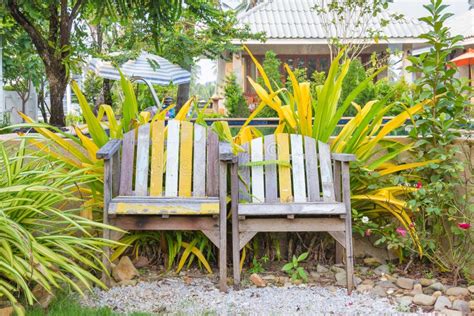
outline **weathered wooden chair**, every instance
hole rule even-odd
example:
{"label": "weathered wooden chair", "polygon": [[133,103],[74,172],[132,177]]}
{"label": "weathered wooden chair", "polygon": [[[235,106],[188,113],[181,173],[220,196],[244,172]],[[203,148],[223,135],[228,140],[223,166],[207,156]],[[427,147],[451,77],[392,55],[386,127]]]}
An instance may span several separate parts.
{"label": "weathered wooden chair", "polygon": [[232,223],[233,265],[234,281],[237,286],[240,281],[240,250],[259,232],[298,232],[302,231],[319,232],[327,232],[341,245],[346,249],[345,254],[348,292],[353,289],[353,268],[351,214],[349,172],[349,162],[355,159],[354,155],[344,154],[331,154],[328,144],[317,142],[312,138],[300,135],[282,133],[258,138],[244,145],[245,152],[239,153],[237,162],[233,162],[232,175]]}
{"label": "weathered wooden chair", "polygon": [[[226,291],[226,188],[227,166],[224,155],[220,158],[218,135],[205,127],[197,124],[172,120],[168,122],[166,133],[164,121],[156,121],[142,126],[125,134],[122,140],[112,140],[97,152],[97,158],[105,160],[104,177],[104,222],[126,230],[201,230],[219,249],[220,290]],[[105,230],[104,237],[111,238],[109,230]]]}

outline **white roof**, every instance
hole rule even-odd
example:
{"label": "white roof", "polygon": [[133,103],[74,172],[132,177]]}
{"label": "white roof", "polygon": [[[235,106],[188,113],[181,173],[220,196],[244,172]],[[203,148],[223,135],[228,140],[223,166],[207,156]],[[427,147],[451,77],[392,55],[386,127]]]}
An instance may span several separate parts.
{"label": "white roof", "polygon": [[464,41],[461,43],[465,44],[474,43],[474,9],[466,11],[462,14],[451,17],[447,22],[447,26],[449,26],[451,30],[451,35],[460,35],[464,36]]}
{"label": "white roof", "polygon": [[[249,25],[250,29],[253,33],[264,32],[268,41],[275,40],[326,40],[328,35],[324,28],[321,20],[314,8],[319,0],[269,0],[258,5],[244,13],[240,14],[238,18],[241,25]],[[401,21],[395,21],[383,28],[383,33],[391,42],[395,39],[400,39],[404,40],[411,39],[418,41],[416,38],[419,34],[424,33],[426,29],[423,23],[413,18],[406,18]],[[388,19],[389,12],[382,12],[378,18],[373,20],[372,28],[376,29],[380,29],[380,18]]]}

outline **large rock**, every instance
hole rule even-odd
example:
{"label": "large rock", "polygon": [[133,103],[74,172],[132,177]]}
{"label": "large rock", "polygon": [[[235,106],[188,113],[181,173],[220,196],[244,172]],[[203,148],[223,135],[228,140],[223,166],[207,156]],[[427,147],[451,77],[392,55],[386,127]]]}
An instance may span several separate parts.
{"label": "large rock", "polygon": [[44,309],[46,309],[52,301],[54,297],[54,295],[47,290],[42,286],[38,284],[33,288],[32,293],[33,295],[36,299],[39,305]]}
{"label": "large rock", "polygon": [[446,290],[446,295],[451,296],[465,296],[469,295],[469,291],[467,288],[457,287],[452,287]]}
{"label": "large rock", "polygon": [[460,311],[467,314],[470,310],[469,305],[469,303],[463,300],[455,300],[452,305],[452,309]]}
{"label": "large rock", "polygon": [[140,275],[139,274],[137,270],[128,256],[122,256],[118,264],[112,269],[112,275],[114,279],[118,282],[127,281],[131,280],[136,277]]}
{"label": "large rock", "polygon": [[138,256],[133,262],[135,267],[138,269],[146,267],[149,265],[149,259],[146,257],[142,256]]}
{"label": "large rock", "polygon": [[412,291],[411,290],[410,295],[414,296],[415,295],[419,294],[423,294],[423,290],[421,284],[415,284]]}
{"label": "large rock", "polygon": [[436,282],[429,286],[430,287],[425,288],[424,293],[429,294],[431,294],[437,291],[445,292],[445,287],[442,283],[438,282]]}
{"label": "large rock", "polygon": [[404,289],[410,290],[413,289],[414,284],[414,280],[409,278],[401,277],[399,277],[396,281],[396,285],[401,288]]}
{"label": "large rock", "polygon": [[316,268],[316,271],[319,273],[325,273],[329,272],[329,269],[326,267],[320,264],[318,264]]}
{"label": "large rock", "polygon": [[413,299],[413,302],[418,305],[427,306],[431,306],[435,304],[436,298],[430,295],[420,294],[416,294]]}
{"label": "large rock", "polygon": [[343,272],[339,272],[335,274],[336,281],[336,285],[341,286],[346,286],[347,284],[346,272],[344,270]]}
{"label": "large rock", "polygon": [[390,269],[388,265],[384,264],[382,265],[381,265],[374,269],[374,273],[375,273],[379,275],[385,274],[389,274]]}
{"label": "large rock", "polygon": [[452,304],[448,297],[444,296],[439,296],[436,301],[435,305],[434,306],[435,311],[442,311],[442,310],[451,308]]}
{"label": "large rock", "polygon": [[421,278],[419,281],[421,285],[426,287],[431,285],[437,281],[433,279]]}
{"label": "large rock", "polygon": [[265,287],[266,285],[266,283],[258,274],[254,273],[250,276],[250,281],[258,287]]}
{"label": "large rock", "polygon": [[397,257],[392,255],[386,248],[375,247],[368,239],[364,238],[359,239],[355,238],[353,242],[353,246],[354,256],[357,258],[363,258],[368,257],[376,259],[380,263],[385,263],[387,259],[389,260],[392,258]]}

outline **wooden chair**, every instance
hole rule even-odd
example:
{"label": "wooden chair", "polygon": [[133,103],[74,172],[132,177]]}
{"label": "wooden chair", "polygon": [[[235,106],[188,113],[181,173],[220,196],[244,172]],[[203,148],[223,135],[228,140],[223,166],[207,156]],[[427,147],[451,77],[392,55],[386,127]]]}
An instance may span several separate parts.
{"label": "wooden chair", "polygon": [[353,270],[351,214],[349,172],[349,162],[355,159],[354,155],[344,154],[331,154],[327,144],[318,141],[318,147],[314,139],[306,136],[283,133],[257,138],[244,145],[245,152],[239,153],[237,162],[232,164],[232,232],[234,284],[238,285],[240,281],[240,250],[259,232],[298,232],[302,231],[327,232],[341,245],[346,249],[345,254],[348,292],[353,289]]}
{"label": "wooden chair", "polygon": [[[155,121],[125,134],[122,141],[113,139],[97,152],[97,158],[105,160],[104,177],[104,222],[126,230],[197,230],[203,232],[219,250],[220,289],[226,291],[226,184],[227,170],[226,155],[222,152],[220,157],[218,136],[208,128],[192,123],[173,120],[168,122],[166,133],[164,121]],[[111,238],[110,231],[104,230],[104,238]],[[228,146],[220,146],[229,150]],[[108,259],[104,262],[108,265]]]}

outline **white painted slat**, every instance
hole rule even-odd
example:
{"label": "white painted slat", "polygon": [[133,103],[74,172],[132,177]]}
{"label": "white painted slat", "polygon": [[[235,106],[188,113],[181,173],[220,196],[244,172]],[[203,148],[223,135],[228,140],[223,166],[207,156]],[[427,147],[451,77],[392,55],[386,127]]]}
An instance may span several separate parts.
{"label": "white painted slat", "polygon": [[249,202],[250,202],[250,190],[251,186],[250,179],[250,167],[243,165],[249,162],[249,143],[246,143],[241,146],[244,151],[239,153],[238,157],[239,171],[239,200],[243,200]]}
{"label": "white painted slat", "polygon": [[150,125],[146,124],[139,127],[138,131],[137,152],[137,156],[135,184],[135,196],[146,196],[148,193],[148,182],[149,160],[150,136]]}
{"label": "white painted slat", "polygon": [[312,202],[319,201],[321,200],[319,179],[318,164],[317,154],[316,147],[316,143],[315,139],[305,135],[304,140],[305,151],[306,175],[308,191],[308,200]]}
{"label": "white painted slat", "polygon": [[292,168],[293,182],[294,198],[294,202],[306,202],[306,187],[304,158],[303,147],[303,135],[291,134],[290,136],[291,146]]}
{"label": "white painted slat", "polygon": [[172,120],[168,122],[167,141],[167,150],[166,169],[165,192],[165,196],[170,197],[176,197],[178,193],[178,179],[179,157],[179,150],[180,128],[180,122],[176,120]]}
{"label": "white painted slat", "polygon": [[[252,166],[252,202],[257,203],[262,203],[265,201],[264,184],[264,179],[263,166]],[[251,162],[259,162],[263,161],[263,139],[262,137],[251,140]]]}
{"label": "white painted slat", "polygon": [[330,148],[328,144],[318,141],[319,156],[320,160],[321,180],[323,195],[323,200],[332,202],[335,201],[335,193],[332,172],[331,159]]}
{"label": "white painted slat", "polygon": [[[277,168],[276,164],[269,164],[264,167],[265,171],[265,202],[278,202],[278,189],[277,172]],[[277,151],[275,139],[275,134],[271,134],[264,137],[264,157],[265,161],[277,161]]]}
{"label": "white painted slat", "polygon": [[205,196],[206,180],[206,127],[195,123],[194,128],[194,150],[193,173],[193,196],[200,197]]}

